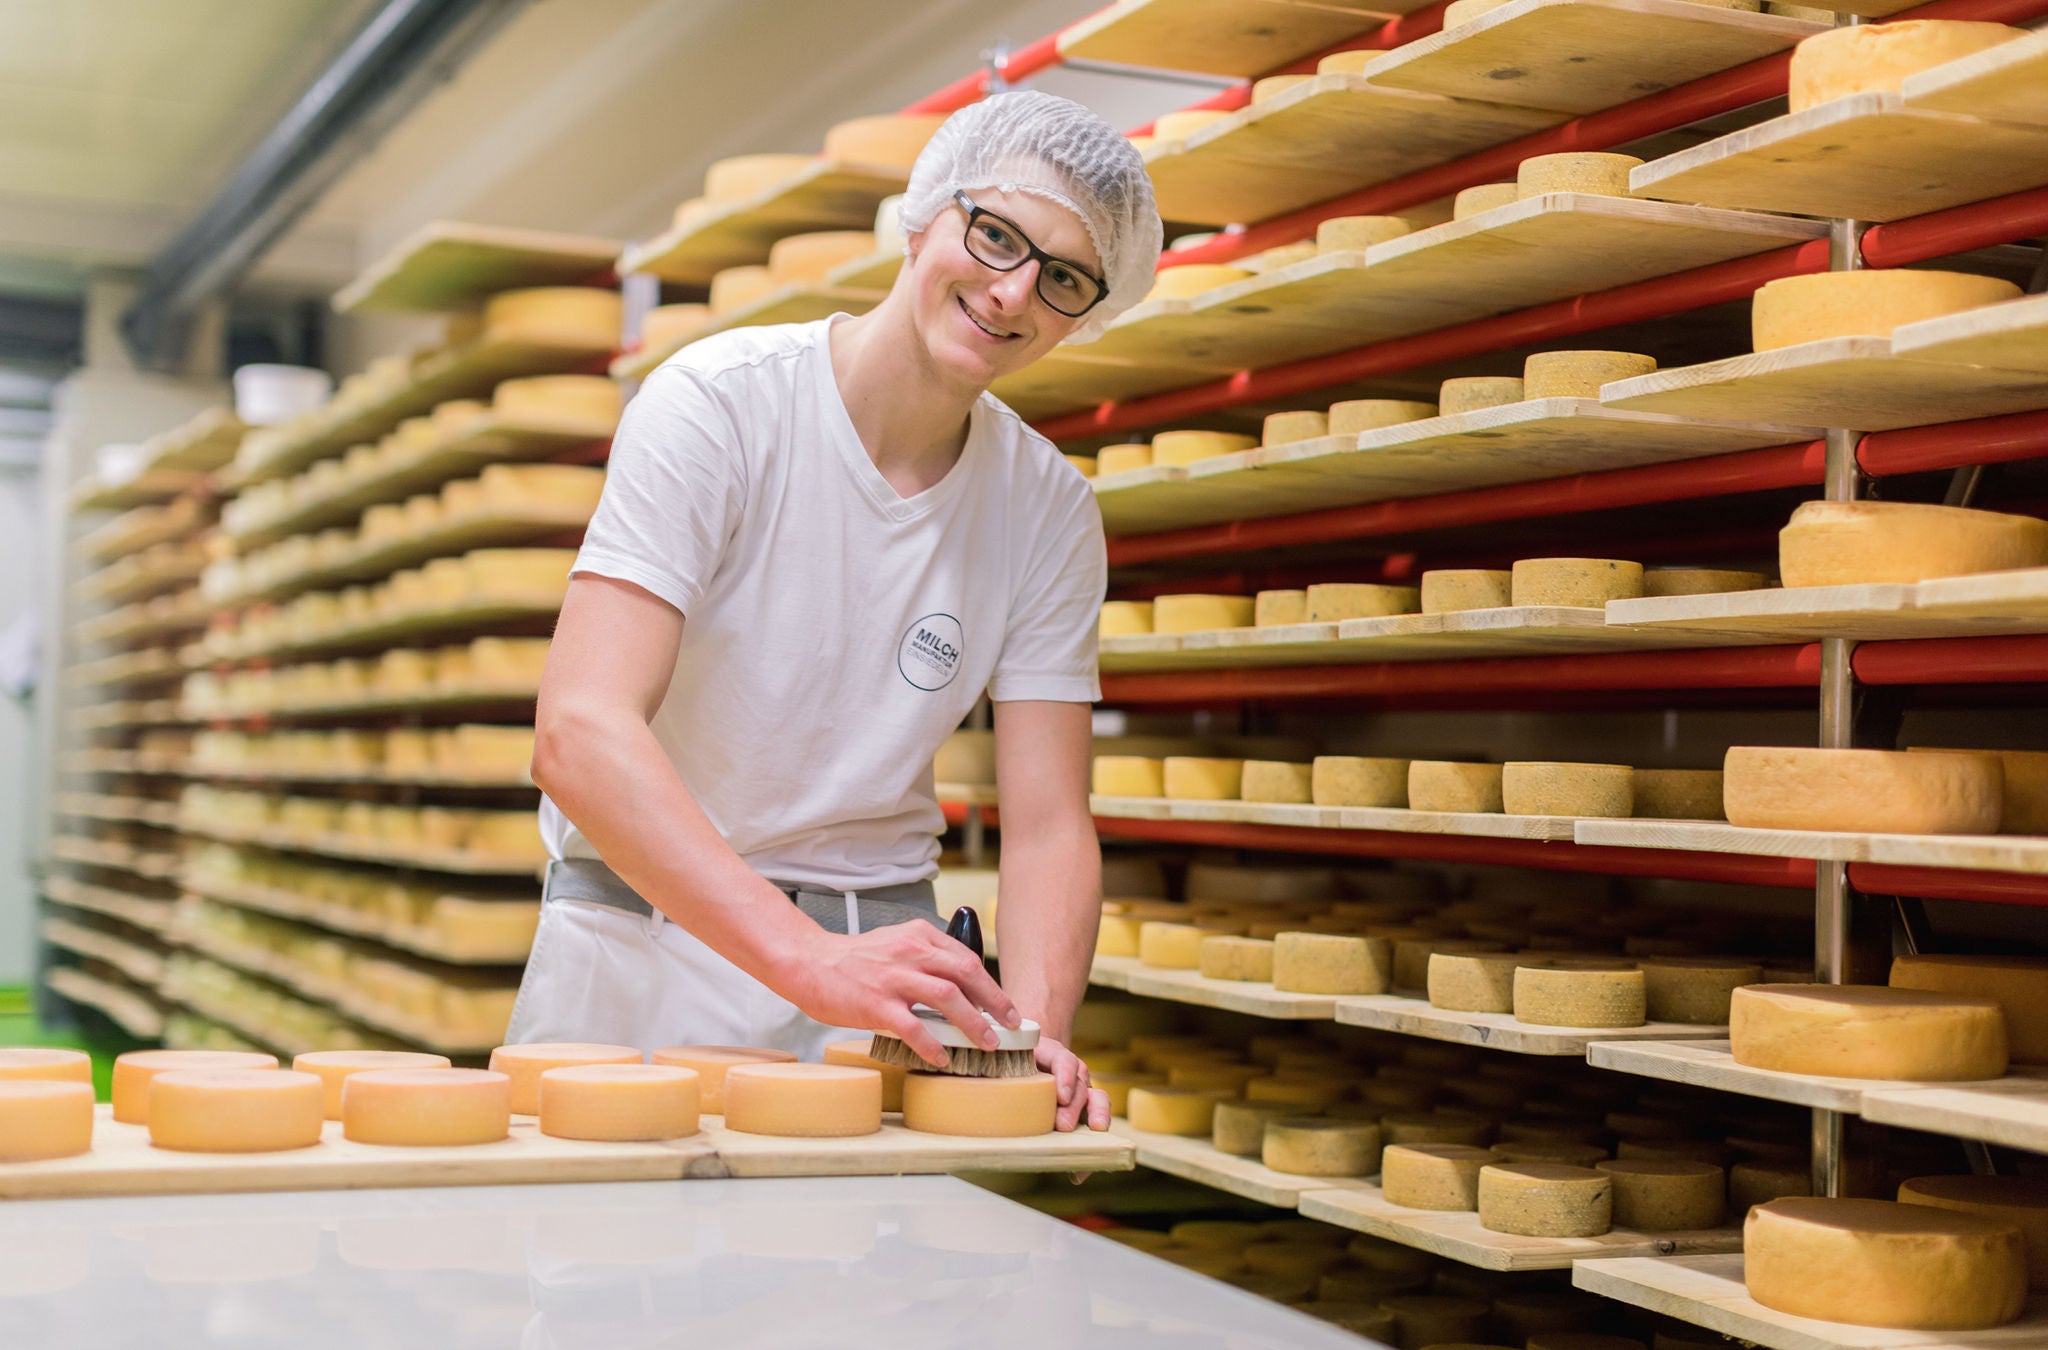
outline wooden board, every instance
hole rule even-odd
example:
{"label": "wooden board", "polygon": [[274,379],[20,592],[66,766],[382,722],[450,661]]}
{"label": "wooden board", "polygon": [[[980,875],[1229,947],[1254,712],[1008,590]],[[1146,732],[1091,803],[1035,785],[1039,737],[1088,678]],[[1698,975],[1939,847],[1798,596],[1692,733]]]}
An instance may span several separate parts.
{"label": "wooden board", "polygon": [[2048,838],[2029,836],[1922,836],[1877,834],[1867,836],[1862,861],[1883,864],[2004,872],[2037,876],[2048,875]]}
{"label": "wooden board", "polygon": [[346,836],[310,836],[274,828],[249,830],[189,818],[181,821],[181,832],[231,843],[255,845],[271,849],[462,875],[483,876],[532,877],[541,874],[545,861],[501,858],[455,849],[404,848],[387,842],[360,843]]}
{"label": "wooden board", "polygon": [[2041,1345],[2048,1337],[2048,1298],[2033,1297],[2022,1320],[1994,1330],[1970,1332],[1893,1330],[1813,1320],[1773,1311],[1749,1299],[1743,1277],[1743,1257],[1738,1253],[1658,1259],[1636,1257],[1582,1262],[1573,1266],[1575,1287],[1776,1350],[2018,1350]]}
{"label": "wooden board", "polygon": [[[530,929],[528,940],[511,940],[496,946],[477,946],[454,951],[439,940],[432,924],[400,924],[379,913],[355,909],[286,890],[253,885],[237,886],[211,881],[189,869],[179,879],[180,890],[220,903],[311,924],[350,936],[368,938],[417,955],[452,964],[515,965],[522,963],[530,951]],[[488,903],[520,907],[533,916],[537,925],[540,902],[537,895],[530,900],[492,896]],[[454,899],[475,899],[457,895]]]}
{"label": "wooden board", "polygon": [[1270,982],[1226,981],[1202,976],[1198,971],[1158,969],[1144,966],[1138,958],[1095,956],[1091,965],[1090,983],[1182,1003],[1283,1020],[1331,1020],[1334,1015],[1334,998],[1277,991]]}
{"label": "wooden board", "polygon": [[242,438],[250,429],[227,406],[205,409],[174,429],[157,435],[144,442],[144,471],[206,473],[222,467],[231,461]]}
{"label": "wooden board", "polygon": [[2048,294],[2041,294],[1901,326],[1892,333],[1893,353],[1902,358],[2048,373]]}
{"label": "wooden board", "polygon": [[1583,845],[1629,848],[1646,848],[1839,861],[1867,861],[1870,835],[1858,832],[1750,828],[1731,825],[1723,821],[1608,819],[1585,818],[1576,822],[1574,841]]}
{"label": "wooden board", "polygon": [[2048,32],[2036,31],[2025,37],[1909,76],[1900,88],[1901,100],[1911,108],[1966,115],[1988,120],[2048,128]]}
{"label": "wooden board", "polygon": [[558,613],[563,599],[561,591],[509,592],[479,596],[456,605],[389,616],[380,616],[356,625],[339,624],[331,630],[312,637],[242,645],[230,642],[224,651],[211,653],[221,659],[247,660],[262,657],[282,658],[388,647],[402,640],[443,642],[492,632],[507,626],[546,618]]}
{"label": "wooden board", "polygon": [[1335,1018],[1340,1023],[1530,1055],[1586,1057],[1590,1047],[1605,1041],[1656,1040],[1725,1036],[1727,1028],[1651,1022],[1634,1028],[1575,1028],[1542,1026],[1517,1021],[1512,1014],[1453,1012],[1432,1007],[1426,999],[1389,994],[1339,998]]}
{"label": "wooden board", "polygon": [[749,199],[736,202],[682,229],[673,228],[644,243],[626,246],[615,266],[620,275],[642,271],[675,283],[704,285],[725,268],[764,263],[773,244],[787,235],[826,230],[871,228],[881,200],[904,189],[908,175],[897,170],[819,158],[793,177]]}
{"label": "wooden board", "polygon": [[1388,15],[1405,14],[1421,6],[1416,0],[1214,0],[1123,0],[1061,31],[1058,41],[1059,52],[1068,58],[1211,74],[1249,79],[1293,63],[1381,25]]}
{"label": "wooden board", "polygon": [[[1851,1114],[1860,1113],[1868,1093],[1918,1091],[1935,1087],[1957,1090],[1962,1085],[1939,1085],[1879,1079],[1861,1079],[1790,1073],[1749,1067],[1734,1062],[1727,1039],[1711,1039],[1663,1044],[1600,1043],[1590,1047],[1586,1057],[1593,1066],[1754,1097]],[[1972,1092],[1994,1087],[1998,1091],[2048,1089],[2048,1070],[2023,1068],[2006,1078],[1967,1085]],[[1724,1037],[1726,1029],[1708,1029]]]}
{"label": "wooden board", "polygon": [[531,713],[520,705],[531,704],[537,699],[537,684],[500,683],[479,684],[400,695],[370,695],[346,701],[244,709],[207,714],[206,721],[278,720],[439,711],[467,710],[483,715],[519,708],[518,717]]}
{"label": "wooden board", "polygon": [[1206,1138],[1190,1138],[1139,1131],[1120,1117],[1113,1123],[1112,1133],[1134,1144],[1138,1164],[1268,1205],[1292,1210],[1303,1193],[1360,1190],[1371,1184],[1363,1179],[1301,1176],[1272,1170],[1257,1160],[1222,1153]]}
{"label": "wooden board", "polygon": [[104,962],[144,988],[154,988],[163,976],[164,958],[161,952],[116,936],[104,930],[54,917],[43,919],[37,930],[40,937],[52,946]]}
{"label": "wooden board", "polygon": [[905,260],[904,245],[884,247],[869,255],[842,263],[826,274],[826,284],[832,288],[885,293],[892,288]]}
{"label": "wooden board", "polygon": [[1766,14],[1702,7],[1689,0],[1517,0],[1469,22],[1390,51],[1367,66],[1367,76],[1382,85],[1579,114],[1608,108],[1782,51],[1827,26]]}
{"label": "wooden board", "polygon": [[1297,828],[1353,829],[1422,834],[1546,840],[1571,840],[1575,823],[1572,817],[1512,816],[1501,813],[1434,812],[1392,808],[1349,808],[1233,801],[1196,801],[1092,795],[1090,801],[1091,813],[1099,817],[1282,825]]}
{"label": "wooden board", "polygon": [[[160,1010],[138,992],[72,967],[56,967],[47,971],[43,981],[50,990],[75,1003],[95,1009],[104,1014],[130,1035],[142,1040],[154,1040],[162,1034],[164,1019]],[[4,1174],[8,1165],[0,1163],[0,1196],[5,1194]]]}
{"label": "wooden board", "polygon": [[1358,74],[1323,73],[1260,104],[1249,106],[1179,142],[1167,142],[1148,158],[1160,214],[1165,219],[1195,224],[1254,223],[1530,134],[1567,119],[1563,114],[1466,101],[1372,85]]}
{"label": "wooden board", "polygon": [[428,530],[363,546],[359,537],[340,557],[295,574],[277,577],[267,585],[216,597],[222,605],[279,601],[310,590],[381,580],[402,569],[413,567],[435,558],[487,548],[535,545],[583,530],[594,511],[594,504],[539,501],[513,507],[479,510],[457,517],[443,516]]}
{"label": "wooden board", "polygon": [[[2037,374],[1895,356],[1888,338],[1846,336],[1658,372],[1604,386],[1601,402],[1615,408],[1723,420],[1743,417],[1816,427],[1838,426],[1871,431],[1979,418],[2048,406],[2048,384]],[[2048,177],[2048,140],[2040,148],[2044,179]]]}
{"label": "wooden board", "polygon": [[1630,182],[1635,196],[1816,216],[1892,221],[2048,184],[2048,128],[1982,121],[1972,117],[1908,108],[1898,93],[1857,94],[1772,120],[1652,162],[1634,171]]}
{"label": "wooden board", "polygon": [[1017,1138],[973,1138],[932,1134],[906,1129],[897,1113],[889,1113],[877,1134],[839,1138],[802,1139],[750,1134],[724,1128],[721,1117],[706,1117],[702,1134],[711,1152],[691,1158],[683,1174],[686,1178],[931,1175],[968,1170],[1019,1172],[1098,1172],[1131,1170],[1136,1160],[1131,1142],[1112,1131],[1079,1130]]}
{"label": "wooden board", "polygon": [[621,246],[618,240],[443,221],[431,223],[404,239],[356,280],[332,297],[334,310],[345,313],[376,311],[442,312],[474,308],[495,292],[515,288],[572,285],[608,277]]}
{"label": "wooden board", "polygon": [[2048,1078],[2013,1078],[1979,1086],[1920,1085],[1893,1090],[1869,1091],[1863,1095],[1862,1114],[1869,1120],[2032,1151],[2048,1153]]}
{"label": "wooden board", "polygon": [[1483,1228],[1477,1212],[1416,1210],[1389,1203],[1376,1185],[1356,1189],[1305,1192],[1297,1205],[1302,1216],[1325,1221],[1484,1269],[1506,1271],[1561,1269],[1588,1258],[1741,1251],[1740,1227],[1660,1232],[1619,1229],[1591,1238],[1541,1238],[1494,1232]]}

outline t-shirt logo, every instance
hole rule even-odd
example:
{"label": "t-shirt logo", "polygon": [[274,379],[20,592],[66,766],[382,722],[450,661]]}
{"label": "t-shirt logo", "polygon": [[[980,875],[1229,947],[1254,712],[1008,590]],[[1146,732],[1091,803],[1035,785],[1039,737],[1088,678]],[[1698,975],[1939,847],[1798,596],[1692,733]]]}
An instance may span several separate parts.
{"label": "t-shirt logo", "polygon": [[936,613],[921,617],[911,624],[899,643],[897,662],[899,671],[909,683],[920,690],[937,691],[949,685],[958,673],[963,653],[964,638],[960,623],[951,615]]}

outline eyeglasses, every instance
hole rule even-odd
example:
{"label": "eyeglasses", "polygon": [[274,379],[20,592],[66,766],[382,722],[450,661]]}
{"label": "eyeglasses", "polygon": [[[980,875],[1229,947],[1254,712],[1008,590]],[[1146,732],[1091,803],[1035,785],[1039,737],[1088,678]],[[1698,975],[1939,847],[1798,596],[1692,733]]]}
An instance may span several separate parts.
{"label": "eyeglasses", "polygon": [[968,217],[963,242],[969,254],[983,265],[1000,272],[1014,271],[1034,259],[1041,263],[1036,280],[1037,296],[1056,312],[1067,317],[1082,317],[1106,296],[1106,283],[1073,263],[1052,256],[1035,246],[1017,225],[1003,217],[976,206],[963,192],[955,191],[954,201]]}

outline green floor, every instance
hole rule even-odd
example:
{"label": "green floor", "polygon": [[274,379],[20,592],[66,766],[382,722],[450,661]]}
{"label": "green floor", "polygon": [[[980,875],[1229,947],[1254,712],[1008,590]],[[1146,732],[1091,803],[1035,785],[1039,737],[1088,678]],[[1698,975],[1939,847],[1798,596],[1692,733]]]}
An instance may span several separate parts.
{"label": "green floor", "polygon": [[0,1046],[54,1046],[85,1050],[93,1056],[95,1090],[100,1100],[108,1100],[112,1058],[132,1045],[122,1042],[96,1042],[73,1029],[49,1028],[39,1023],[34,1014],[29,989],[0,985]]}

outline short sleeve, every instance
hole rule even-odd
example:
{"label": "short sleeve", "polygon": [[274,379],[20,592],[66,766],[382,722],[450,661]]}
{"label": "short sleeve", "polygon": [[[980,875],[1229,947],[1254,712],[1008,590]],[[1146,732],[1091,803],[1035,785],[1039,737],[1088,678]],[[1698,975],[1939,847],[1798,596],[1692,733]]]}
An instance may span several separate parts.
{"label": "short sleeve", "polygon": [[1091,492],[1066,494],[1064,514],[1041,536],[1036,554],[1025,571],[989,688],[990,699],[999,702],[1031,700],[1090,703],[1100,698],[1097,664],[1098,629],[1107,576],[1106,549],[1100,513]]}
{"label": "short sleeve", "polygon": [[666,365],[654,371],[626,407],[613,442],[604,490],[572,570],[631,582],[651,592],[687,616],[703,596],[742,517],[746,498],[746,466],[742,433],[727,404],[701,373],[682,365]]}

